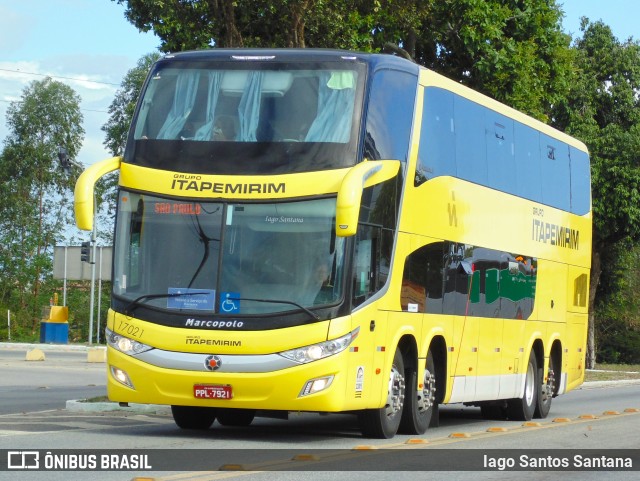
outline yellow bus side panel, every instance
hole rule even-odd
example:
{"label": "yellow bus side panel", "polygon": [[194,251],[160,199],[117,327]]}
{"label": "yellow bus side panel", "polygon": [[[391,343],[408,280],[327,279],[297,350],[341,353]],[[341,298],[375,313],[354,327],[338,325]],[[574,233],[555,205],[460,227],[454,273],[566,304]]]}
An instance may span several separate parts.
{"label": "yellow bus side panel", "polygon": [[567,301],[566,297],[567,291],[564,287],[567,281],[567,265],[557,263],[541,259],[538,262],[538,268],[536,284],[536,302],[537,318],[544,321],[559,322],[567,322]]}
{"label": "yellow bus side panel", "polygon": [[569,320],[567,326],[567,351],[562,354],[567,356],[568,367],[567,374],[567,385],[565,391],[568,391],[580,385],[584,381],[585,369],[586,342],[588,321],[587,314],[569,313]]}
{"label": "yellow bus side panel", "polygon": [[[586,267],[590,266],[591,256],[591,215],[580,217],[546,206],[458,179],[442,176],[428,181],[416,188],[410,187],[405,190],[399,230],[440,239],[472,244],[477,246],[526,255],[540,259],[550,259],[560,263]],[[565,237],[559,238],[559,227],[569,227],[574,230],[573,243],[567,245]],[[509,214],[505,214],[505,206],[509,206]]]}

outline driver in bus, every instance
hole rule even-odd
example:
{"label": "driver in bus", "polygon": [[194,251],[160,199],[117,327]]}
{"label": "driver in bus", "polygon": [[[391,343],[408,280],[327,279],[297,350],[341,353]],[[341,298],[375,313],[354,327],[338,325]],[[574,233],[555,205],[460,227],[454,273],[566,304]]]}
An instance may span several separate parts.
{"label": "driver in bus", "polygon": [[311,272],[310,276],[305,288],[308,293],[313,295],[313,305],[324,304],[331,300],[333,290],[330,284],[330,266],[326,259],[316,258],[313,264],[314,268]]}

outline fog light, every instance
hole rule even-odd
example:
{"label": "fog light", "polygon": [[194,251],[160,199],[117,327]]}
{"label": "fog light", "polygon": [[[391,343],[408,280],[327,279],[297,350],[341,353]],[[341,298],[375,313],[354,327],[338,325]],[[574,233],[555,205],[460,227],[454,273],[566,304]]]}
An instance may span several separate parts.
{"label": "fog light", "polygon": [[110,366],[111,373],[115,380],[128,387],[132,389],[135,389],[128,375],[125,371],[113,366]]}
{"label": "fog light", "polygon": [[303,389],[300,393],[299,397],[301,397],[319,392],[323,390],[328,388],[332,383],[335,376],[332,375],[310,380],[306,383]]}

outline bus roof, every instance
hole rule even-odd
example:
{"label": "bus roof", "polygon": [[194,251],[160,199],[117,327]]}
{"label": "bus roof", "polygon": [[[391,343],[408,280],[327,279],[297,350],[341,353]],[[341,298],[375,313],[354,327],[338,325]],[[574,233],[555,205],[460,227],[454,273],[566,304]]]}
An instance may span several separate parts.
{"label": "bus roof", "polygon": [[299,49],[214,49],[179,52],[165,55],[160,61],[166,60],[179,61],[227,61],[231,62],[252,61],[274,61],[297,62],[330,61],[347,62],[358,61],[368,64],[371,69],[386,68],[392,68],[409,72],[418,75],[420,66],[413,62],[397,56],[388,54],[378,54],[332,49],[313,49],[309,48]]}

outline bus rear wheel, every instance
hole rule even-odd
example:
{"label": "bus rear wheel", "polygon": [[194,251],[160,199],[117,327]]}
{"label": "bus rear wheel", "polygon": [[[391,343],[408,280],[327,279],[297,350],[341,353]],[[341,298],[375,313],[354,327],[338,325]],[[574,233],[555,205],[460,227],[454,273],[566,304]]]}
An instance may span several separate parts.
{"label": "bus rear wheel", "polygon": [[549,359],[549,367],[546,382],[544,379],[542,366],[539,370],[538,389],[536,407],[534,417],[539,418],[546,418],[550,410],[552,399],[556,389],[555,368],[555,360],[552,354]]}
{"label": "bus rear wheel", "polygon": [[398,430],[402,416],[405,394],[404,364],[402,356],[399,350],[396,350],[389,376],[387,400],[382,408],[376,409],[371,409],[360,411],[358,415],[360,427],[363,435],[370,438],[388,439],[393,437]]}
{"label": "bus rear wheel", "polygon": [[539,382],[539,377],[535,353],[532,350],[528,363],[525,378],[525,387],[523,397],[507,400],[507,414],[509,419],[527,421],[531,420],[534,414],[538,400]]}
{"label": "bus rear wheel", "polygon": [[417,373],[414,368],[407,372],[407,383],[408,389],[405,399],[405,404],[402,415],[399,431],[404,434],[423,434],[432,423],[433,418],[438,416],[438,405],[435,400],[436,384],[435,364],[431,350],[429,350],[427,355],[425,372],[422,387],[417,389]]}
{"label": "bus rear wheel", "polygon": [[241,409],[219,408],[217,411],[217,419],[220,424],[226,426],[247,426],[251,424],[255,416],[255,411],[248,409]]}
{"label": "bus rear wheel", "polygon": [[216,417],[216,411],[214,408],[185,406],[176,406],[172,405],[171,408],[173,418],[177,426],[183,429],[206,430],[212,425]]}

